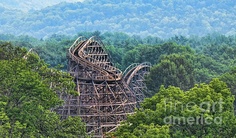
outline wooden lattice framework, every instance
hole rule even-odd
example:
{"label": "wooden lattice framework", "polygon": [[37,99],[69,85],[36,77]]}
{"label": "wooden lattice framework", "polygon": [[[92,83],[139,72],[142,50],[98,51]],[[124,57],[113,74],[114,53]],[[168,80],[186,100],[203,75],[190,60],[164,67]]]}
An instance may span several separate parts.
{"label": "wooden lattice framework", "polygon": [[107,53],[104,49],[103,43],[98,39],[96,37],[92,37],[88,39],[83,37],[79,37],[69,49],[68,59],[69,63],[68,70],[71,75],[75,78],[75,82],[77,86],[77,91],[81,94],[78,96],[74,96],[65,94],[61,94],[59,97],[65,101],[63,106],[57,109],[57,113],[61,114],[62,118],[66,118],[69,116],[80,116],[86,124],[86,128],[88,133],[92,133],[94,137],[103,137],[106,132],[110,132],[115,130],[119,125],[121,121],[125,120],[128,114],[132,114],[137,106],[137,104],[143,100],[144,96],[142,92],[146,88],[143,82],[143,78],[145,74],[146,74],[150,67],[147,63],[138,65],[138,64],[129,70],[124,74],[117,68],[113,65]]}
{"label": "wooden lattice framework", "polygon": [[139,108],[140,106],[140,102],[144,101],[145,95],[149,95],[148,92],[148,90],[144,81],[145,79],[145,75],[150,72],[150,70],[151,64],[147,62],[143,62],[145,63],[138,64],[136,63],[132,64],[128,67],[126,69],[123,74],[123,79],[126,83],[131,89],[135,94],[136,100],[137,105],[135,106]]}

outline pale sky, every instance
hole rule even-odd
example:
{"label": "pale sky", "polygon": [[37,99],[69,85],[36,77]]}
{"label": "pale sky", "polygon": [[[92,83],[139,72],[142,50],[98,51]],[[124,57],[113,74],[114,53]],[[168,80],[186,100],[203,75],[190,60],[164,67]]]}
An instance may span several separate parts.
{"label": "pale sky", "polygon": [[78,2],[82,2],[85,0],[0,0],[0,6],[5,7],[10,9],[14,8],[12,9],[18,9],[23,11],[27,11],[31,9],[39,10],[40,9],[57,4],[61,2],[71,2],[69,3]]}

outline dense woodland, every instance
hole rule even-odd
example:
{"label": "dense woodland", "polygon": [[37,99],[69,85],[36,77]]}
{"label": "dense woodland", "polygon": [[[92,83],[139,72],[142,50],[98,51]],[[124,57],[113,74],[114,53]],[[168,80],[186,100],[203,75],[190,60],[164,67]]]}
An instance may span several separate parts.
{"label": "dense woodland", "polygon": [[9,138],[27,137],[38,138],[88,138],[93,136],[86,134],[85,125],[79,117],[71,117],[61,120],[59,115],[55,112],[58,107],[62,105],[63,101],[59,99],[58,94],[63,93],[78,95],[79,93],[74,91],[75,85],[73,79],[67,72],[67,50],[79,36],[91,37],[95,36],[101,39],[104,44],[104,48],[109,54],[115,66],[124,71],[132,63],[150,62],[152,66],[149,74],[144,77],[148,89],[145,99],[135,113],[129,116],[118,128],[116,132],[109,133],[106,137],[117,138],[183,138],[214,137],[218,138],[225,137],[236,137],[236,104],[235,100],[236,92],[236,15],[236,2],[232,0],[124,0],[81,0],[80,2],[68,3],[61,0],[41,1],[40,4],[33,0],[24,1],[12,0],[1,0],[0,5],[0,125],[0,137]]}
{"label": "dense woodland", "polygon": [[15,46],[7,42],[0,42],[0,113],[0,137],[5,138],[34,137],[79,137],[89,137],[86,133],[84,124],[79,117],[70,117],[64,120],[60,120],[60,116],[53,111],[64,103],[59,98],[57,94],[62,92],[70,94],[79,94],[73,90],[75,86],[70,75],[66,73],[52,68],[48,68],[47,64],[36,55],[32,53],[28,53],[26,49]]}
{"label": "dense woodland", "polygon": [[[98,31],[92,32],[79,32],[76,36],[58,35],[55,34],[46,39],[39,39],[28,36],[16,36],[8,34],[1,34],[0,37],[0,95],[0,137],[90,137],[86,134],[84,125],[78,117],[69,118],[65,120],[61,121],[58,115],[52,111],[62,104],[62,101],[57,97],[57,93],[64,92],[72,94],[78,94],[73,90],[74,86],[73,79],[66,73],[67,63],[67,50],[77,37],[82,35],[86,37],[95,36],[99,37],[103,41],[106,50],[110,55],[114,64],[118,67],[123,70],[132,63],[150,62],[152,65],[150,73],[146,77],[146,82],[149,92],[145,94],[147,97],[142,104],[141,108],[136,110],[136,113],[128,117],[128,118],[117,131],[108,135],[112,137],[131,138],[143,137],[141,138],[160,137],[222,137],[226,136],[231,137],[236,137],[236,119],[234,114],[236,87],[236,35],[228,36],[215,33],[200,37],[194,36],[188,37],[180,36],[176,36],[166,39],[151,36],[143,37],[136,35],[130,35],[120,32],[110,32],[102,33]],[[212,123],[210,124],[205,123],[201,124],[197,123],[189,124],[181,121],[176,124],[166,124],[163,119],[169,116],[192,117],[196,118],[201,116],[215,122],[214,118],[221,117],[221,124]],[[211,105],[221,99],[225,103],[221,106],[215,106],[216,109],[210,108],[204,108],[200,106],[202,102],[210,102]],[[188,104],[192,102],[191,110],[178,105],[173,112],[167,109],[174,103]],[[31,48],[34,50],[30,53],[26,52]]]}
{"label": "dense woodland", "polygon": [[[235,0],[156,0],[84,0],[83,2],[71,3],[61,3],[49,7],[41,8],[36,8],[45,4],[50,3],[49,1],[44,1],[39,4],[32,0],[23,1],[15,0],[1,0],[0,5],[0,26],[1,28],[0,33],[4,33],[7,32],[16,35],[20,35],[25,34],[39,38],[48,37],[54,33],[60,34],[73,35],[80,31],[94,31],[99,30],[103,32],[110,31],[119,31],[131,34],[137,34],[142,36],[146,36],[150,34],[164,38],[168,38],[177,35],[182,35],[186,36],[195,35],[202,36],[209,33],[218,32],[229,35],[235,34],[236,28],[235,19],[236,21],[236,5]],[[31,6],[32,9],[24,6]]]}

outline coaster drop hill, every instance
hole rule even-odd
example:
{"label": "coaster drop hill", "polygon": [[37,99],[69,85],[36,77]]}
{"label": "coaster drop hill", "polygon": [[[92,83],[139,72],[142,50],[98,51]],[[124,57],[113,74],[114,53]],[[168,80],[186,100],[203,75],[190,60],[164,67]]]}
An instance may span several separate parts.
{"label": "coaster drop hill", "polygon": [[68,58],[68,71],[75,79],[77,90],[80,94],[79,96],[75,96],[63,94],[59,97],[64,100],[64,105],[57,110],[58,113],[61,114],[62,119],[71,116],[80,116],[86,124],[86,128],[88,133],[92,133],[94,137],[103,137],[106,132],[111,132],[115,130],[119,125],[121,121],[125,120],[128,114],[132,114],[135,108],[139,107],[139,103],[144,99],[144,94],[147,90],[144,82],[144,75],[148,73],[150,69],[150,63],[133,64],[126,69],[124,73],[113,65],[107,53],[104,49],[103,43],[96,37],[92,37],[88,39],[84,37],[79,37],[73,44],[69,49]]}

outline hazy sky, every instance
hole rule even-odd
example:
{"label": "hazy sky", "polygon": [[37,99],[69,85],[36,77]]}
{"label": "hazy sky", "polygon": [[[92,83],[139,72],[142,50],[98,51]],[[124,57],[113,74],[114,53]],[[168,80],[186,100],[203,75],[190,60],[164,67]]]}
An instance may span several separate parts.
{"label": "hazy sky", "polygon": [[47,6],[51,6],[57,4],[61,2],[81,2],[85,0],[0,0],[0,6],[4,6],[2,7],[13,9],[11,8],[18,9],[19,9],[23,11],[27,11],[31,9],[35,9],[35,10],[47,7]]}

